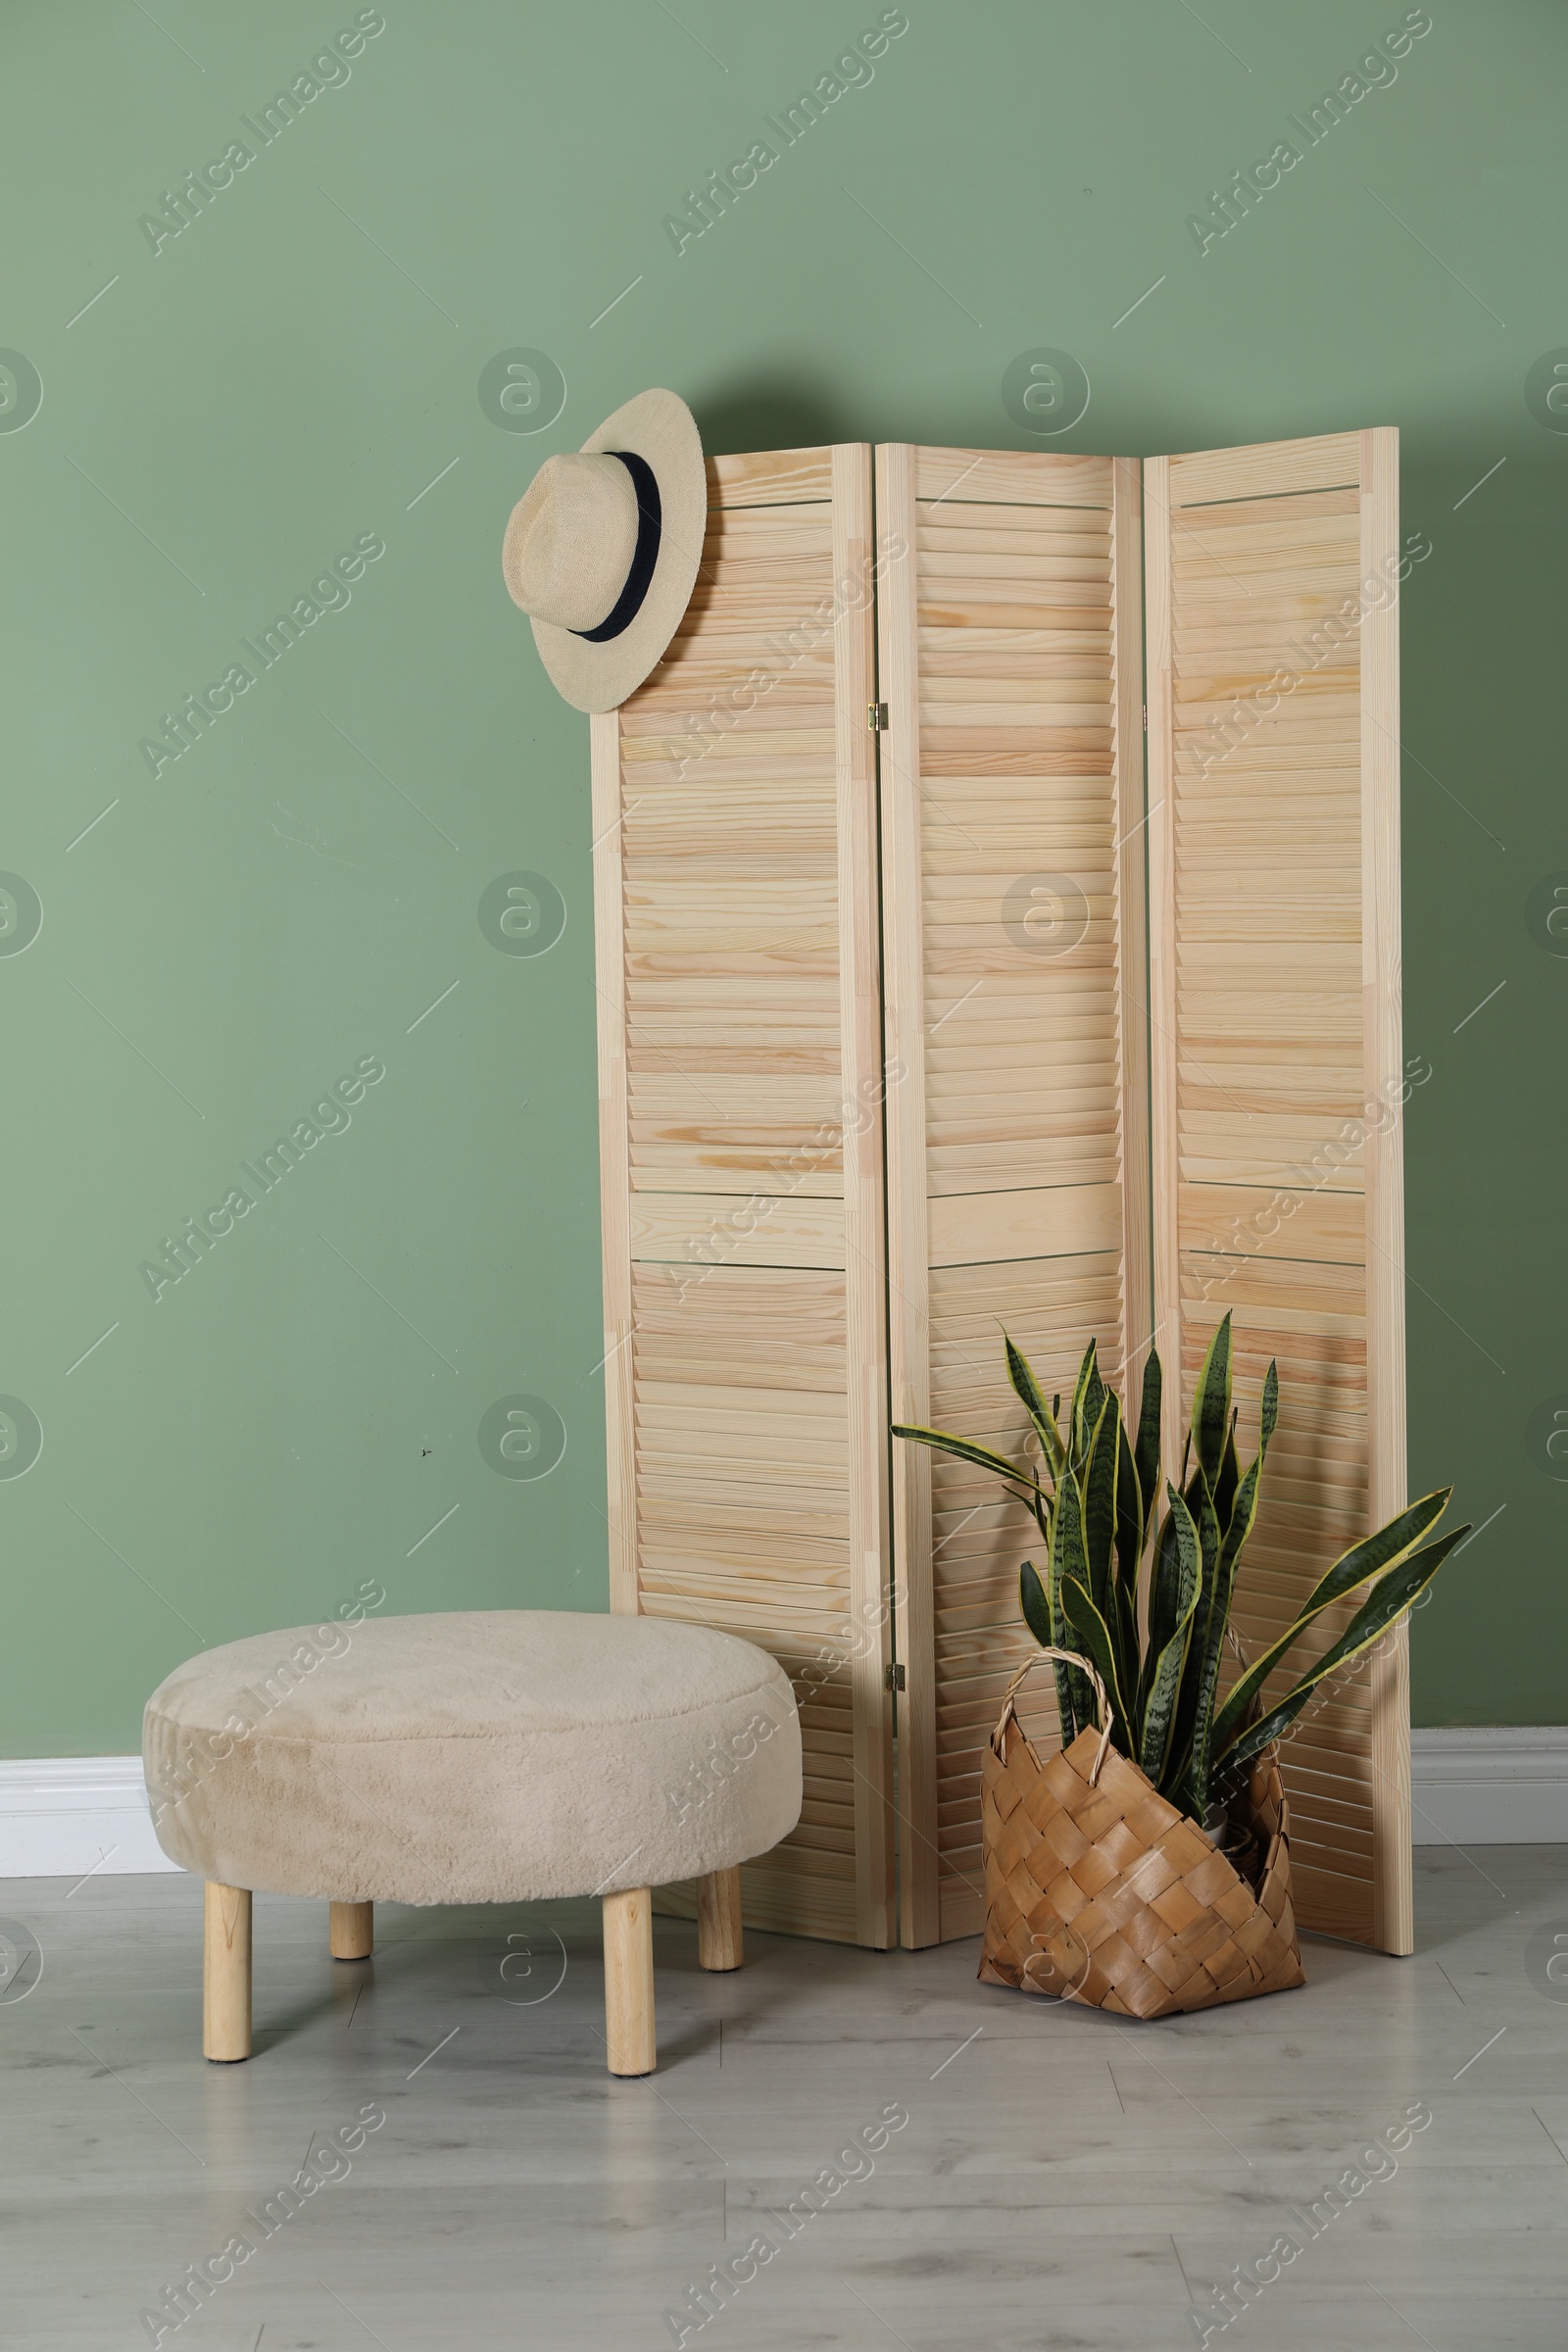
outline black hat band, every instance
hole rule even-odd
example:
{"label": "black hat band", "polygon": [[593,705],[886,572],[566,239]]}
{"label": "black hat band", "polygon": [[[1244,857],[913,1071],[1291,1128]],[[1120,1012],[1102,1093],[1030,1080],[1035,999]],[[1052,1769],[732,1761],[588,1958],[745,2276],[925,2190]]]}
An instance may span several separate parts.
{"label": "black hat band", "polygon": [[615,604],[606,618],[594,628],[570,632],[591,643],[603,643],[618,637],[629,627],[644,604],[655,571],[662,539],[662,504],[657,477],[648,463],[637,453],[614,451],[603,453],[619,458],[631,476],[638,507],[638,535],[628,574]]}

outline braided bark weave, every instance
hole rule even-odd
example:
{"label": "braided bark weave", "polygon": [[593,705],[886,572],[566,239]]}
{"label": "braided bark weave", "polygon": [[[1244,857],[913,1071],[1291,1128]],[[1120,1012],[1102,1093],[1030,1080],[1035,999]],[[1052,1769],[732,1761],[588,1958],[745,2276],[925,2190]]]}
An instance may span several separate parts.
{"label": "braided bark weave", "polygon": [[1290,1891],[1288,1811],[1274,1750],[1256,1759],[1231,1806],[1233,1821],[1252,1831],[1262,1862],[1255,1891],[1193,1822],[1157,1793],[1140,1769],[1114,1751],[1104,1753],[1097,1784],[1091,1778],[1102,1740],[1091,1729],[1043,1764],[1008,1702],[984,1757],[983,1802],[986,1918],[980,1980],[1148,2020],[1304,1984]]}

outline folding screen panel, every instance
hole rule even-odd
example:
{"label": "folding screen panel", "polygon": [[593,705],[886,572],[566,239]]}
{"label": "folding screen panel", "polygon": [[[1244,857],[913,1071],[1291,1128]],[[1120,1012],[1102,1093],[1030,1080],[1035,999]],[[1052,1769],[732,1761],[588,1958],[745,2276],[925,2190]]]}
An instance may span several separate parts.
{"label": "folding screen panel", "polygon": [[[1232,1308],[1245,1435],[1270,1355],[1281,1363],[1282,1412],[1236,1627],[1248,1648],[1268,1640],[1331,1557],[1404,1500],[1397,829],[1396,435],[1380,431],[1153,461],[1131,460],[887,447],[877,451],[874,547],[870,450],[854,447],[713,460],[704,568],[683,627],[646,687],[593,728],[612,1606],[711,1623],[758,1641],[786,1662],[802,1703],[808,1786],[801,1829],[745,1875],[755,1924],[872,1944],[924,1944],[980,1927],[979,1757],[1010,1671],[1034,1650],[1017,1610],[1017,1568],[1036,1531],[984,1478],[902,1444],[887,1447],[888,1412],[1020,1447],[1026,1427],[1000,1367],[1004,1322],[1051,1388],[1066,1390],[1090,1336],[1109,1376],[1136,1390],[1152,1323],[1167,1369],[1166,1460],[1175,1467],[1196,1367],[1218,1316]],[[1407,1693],[1402,1634],[1300,1720],[1284,1750],[1302,1922],[1399,1951],[1411,1942]],[[1025,1723],[1054,1737],[1054,1691],[1044,1674],[1025,1690]],[[1148,828],[1141,704],[1146,596],[1150,644]],[[898,1708],[897,1910],[891,1733]]]}
{"label": "folding screen panel", "polygon": [[[1232,1309],[1245,1440],[1270,1356],[1280,1361],[1280,1415],[1235,1624],[1249,1652],[1272,1640],[1332,1557],[1402,1505],[1405,1498],[1398,899],[1397,435],[1380,430],[1152,461],[1145,466],[1149,654],[1154,1258],[1157,1345],[1182,1381],[1168,1381],[1167,1453],[1177,1445],[1198,1365],[1216,1320]],[[1407,1669],[1402,1628],[1359,1678],[1339,1681],[1288,1738],[1281,1761],[1291,1802],[1296,1911],[1304,1925],[1400,1952],[1411,1949]]]}
{"label": "folding screen panel", "polygon": [[[1138,466],[1129,460],[891,446],[877,451],[877,532],[906,555],[889,564],[880,591],[884,981],[886,1018],[890,1364],[896,1418],[949,1429],[1020,1452],[1029,1428],[1004,1375],[1002,1326],[1024,1348],[1045,1387],[1069,1392],[1085,1344],[1096,1337],[1107,1378],[1140,1373],[1149,1328],[1145,910]],[[1018,1568],[1038,1531],[985,1475],[898,1444],[893,1460],[898,1647],[907,1686],[899,1703],[900,1938],[912,1945],[978,1932],[982,1922],[979,1756],[1011,1672],[1035,1647],[1019,1616]],[[1057,1722],[1049,1673],[1026,1685],[1021,1705],[1030,1732],[1054,1740]]]}
{"label": "folding screen panel", "polygon": [[806,1809],[798,1832],[744,1875],[747,1917],[759,1926],[883,1946],[894,1939],[886,1510],[887,1424],[874,749],[866,718],[873,678],[870,450],[843,447],[710,461],[709,527],[700,580],[679,635],[644,689],[592,724],[612,1608],[706,1622],[759,1642],[782,1660],[797,1685],[806,1752]]}

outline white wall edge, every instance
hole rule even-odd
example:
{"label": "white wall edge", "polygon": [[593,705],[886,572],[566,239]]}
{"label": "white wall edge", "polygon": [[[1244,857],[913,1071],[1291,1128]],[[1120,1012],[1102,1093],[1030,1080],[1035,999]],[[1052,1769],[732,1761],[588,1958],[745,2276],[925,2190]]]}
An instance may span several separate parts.
{"label": "white wall edge", "polygon": [[141,1756],[0,1760],[0,1878],[144,1874],[177,1869],[157,1844],[145,1789]]}
{"label": "white wall edge", "polygon": [[1416,1729],[1411,1734],[1413,1840],[1417,1845],[1465,1845],[1568,1842],[1568,1726]]}
{"label": "white wall edge", "polygon": [[[1418,1729],[1411,1733],[1413,1838],[1417,1844],[1568,1843],[1568,1726]],[[174,1871],[177,1867],[159,1848],[152,1824],[139,1755],[0,1761],[0,1878],[114,1876]]]}

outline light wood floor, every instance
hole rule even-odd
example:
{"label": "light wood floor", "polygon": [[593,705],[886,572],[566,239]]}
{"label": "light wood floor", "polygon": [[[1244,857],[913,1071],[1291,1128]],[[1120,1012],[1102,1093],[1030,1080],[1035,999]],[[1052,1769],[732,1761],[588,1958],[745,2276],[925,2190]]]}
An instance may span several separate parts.
{"label": "light wood floor", "polygon": [[[1198,2344],[1192,2313],[1239,2263],[1250,2270],[1370,2142],[1422,2101],[1433,2122],[1211,2344],[1338,2352],[1560,2352],[1568,2337],[1568,2005],[1546,1997],[1527,1965],[1532,1932],[1568,1925],[1568,1854],[1561,1848],[1417,1852],[1417,1957],[1402,1963],[1310,1941],[1307,1989],[1171,2024],[1135,2027],[977,1986],[975,1943],[891,1956],[750,1935],[743,1973],[703,1977],[690,1925],[656,1922],[661,2071],[648,2081],[615,2082],[605,2075],[598,1906],[424,1912],[378,1906],[373,1961],[332,1964],[323,1905],[256,1898],[255,2058],[224,2069],[200,2059],[201,1887],[178,1877],[0,1883],[0,1918],[30,1927],[45,1955],[37,1989],[0,2005],[0,2287],[5,2341],[38,2352],[146,2345],[139,2315],[187,2265],[217,2254],[318,2146],[374,2101],[387,2120],[166,2344],[207,2352],[638,2351],[675,2342],[665,2314],[764,2229],[781,2249],[687,2345],[836,2352],[1163,2351]],[[890,2107],[909,2120],[797,2233],[769,2222]]]}

